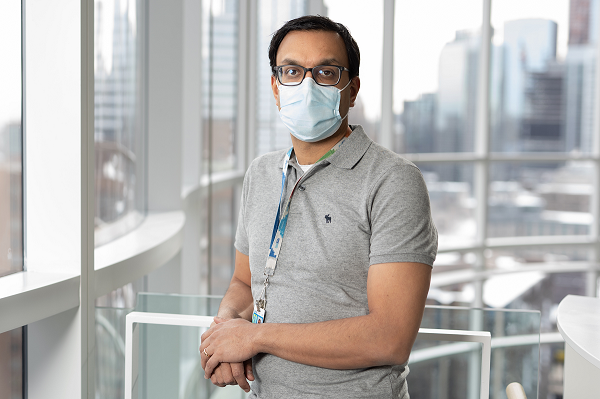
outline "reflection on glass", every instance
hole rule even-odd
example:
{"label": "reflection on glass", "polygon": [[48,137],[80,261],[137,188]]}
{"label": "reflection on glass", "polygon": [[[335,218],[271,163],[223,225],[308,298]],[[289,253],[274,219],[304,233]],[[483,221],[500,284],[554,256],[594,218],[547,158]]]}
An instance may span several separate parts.
{"label": "reflection on glass", "polygon": [[287,21],[305,15],[306,5],[306,0],[292,0],[288,1],[274,0],[260,0],[258,7],[259,12],[258,19],[257,68],[257,93],[258,99],[256,107],[257,117],[256,154],[260,155],[283,148],[288,148],[292,146],[289,132],[280,119],[271,88],[271,71],[268,54],[268,49],[272,35],[276,31]]}
{"label": "reflection on glass", "polygon": [[96,397],[105,398],[120,399],[124,397],[125,333],[125,316],[136,307],[140,291],[147,291],[146,276],[142,278],[96,299],[95,304],[95,340],[96,348],[95,387]]}
{"label": "reflection on glass", "polygon": [[[567,295],[577,295],[586,296],[587,274],[578,271],[561,273],[550,273],[532,270],[523,272],[522,267],[557,266],[562,264],[564,268],[568,269],[564,262],[588,260],[589,251],[578,248],[560,247],[562,248],[528,248],[516,250],[489,250],[486,255],[487,267],[495,269],[503,274],[487,279],[484,283],[483,301],[488,306],[516,309],[539,309],[541,313],[541,333],[558,332],[556,321],[556,311],[561,300]],[[563,384],[561,372],[564,360],[564,343],[549,345],[542,345],[540,349],[540,398],[553,397],[548,395],[562,395]]]}
{"label": "reflection on glass", "polygon": [[94,43],[95,99],[96,204],[95,235],[96,245],[101,245],[126,233],[135,227],[141,222],[145,208],[144,187],[144,145],[145,140],[143,87],[144,81],[143,42],[143,13],[141,0],[95,0],[95,39]]}
{"label": "reflection on glass", "polygon": [[359,124],[363,126],[368,136],[376,140],[381,116],[382,80],[383,38],[383,0],[374,0],[367,2],[359,0],[323,0],[327,10],[327,16],[333,20],[346,26],[357,43],[360,50],[360,69],[359,73],[361,84],[355,107],[350,109],[348,120],[349,124]]}
{"label": "reflection on glass", "polygon": [[590,205],[593,188],[593,164],[586,162],[514,163],[499,163],[492,163],[490,170],[491,178],[488,201],[488,237],[563,235],[589,235],[593,220]]}
{"label": "reflection on glass", "polygon": [[492,58],[491,113],[492,151],[518,152],[591,152],[593,123],[595,67],[597,30],[597,14],[598,0],[559,0],[551,2],[541,0],[509,1],[492,3],[492,23],[494,30]]}
{"label": "reflection on glass", "polygon": [[438,233],[439,249],[444,249],[468,246],[473,244],[476,232],[475,213],[475,200],[473,190],[473,165],[466,163],[418,163],[417,165],[423,174],[429,193],[432,214]]}
{"label": "reflection on glass", "polygon": [[[168,326],[142,326],[140,334],[141,350],[138,386],[141,398],[159,397],[163,398],[208,399],[213,392],[222,390],[203,378],[198,350],[202,330],[197,328]],[[99,307],[95,309],[96,329],[96,397],[103,398],[120,399],[124,397],[125,335],[125,316],[132,311],[196,315],[215,315],[220,303],[221,297],[183,296],[183,295],[138,293],[135,307]],[[226,397],[242,399],[242,391],[237,387],[228,387],[239,395]]]}
{"label": "reflection on glass", "polygon": [[416,2],[396,2],[395,10],[394,67],[394,111],[396,115],[396,138],[394,150],[400,153],[456,152],[473,151],[474,143],[478,70],[482,0],[464,0],[448,2],[427,0]]}
{"label": "reflection on glass", "polygon": [[[490,379],[490,399],[506,398],[505,389],[508,384],[515,381],[522,384],[528,398],[537,398],[540,320],[540,311],[523,311],[488,309],[469,309],[465,308],[429,306],[425,308],[421,328],[482,331],[490,331],[492,338],[492,345]],[[410,372],[407,380],[411,397],[428,398],[435,399],[443,397],[454,398],[466,398],[479,397],[479,372],[481,351],[480,346],[434,341],[422,341],[417,339],[411,353]],[[428,348],[436,347],[435,355],[428,356]],[[513,343],[508,346],[501,346],[502,340],[509,340]],[[476,373],[471,372],[475,366]]]}
{"label": "reflection on glass", "polygon": [[18,328],[0,334],[0,399],[19,399],[23,397],[23,355],[22,347],[23,341],[23,328]]}
{"label": "reflection on glass", "polygon": [[23,234],[22,191],[22,148],[21,115],[22,94],[21,81],[21,2],[13,1],[0,3],[0,38],[0,52],[3,60],[0,64],[0,277],[23,270],[23,249],[22,238]]}
{"label": "reflection on glass", "polygon": [[203,67],[202,71],[203,83],[203,134],[204,138],[203,171],[214,172],[232,170],[236,165],[235,150],[234,145],[236,124],[237,94],[237,76],[239,67],[237,57],[238,35],[238,0],[203,0]]}

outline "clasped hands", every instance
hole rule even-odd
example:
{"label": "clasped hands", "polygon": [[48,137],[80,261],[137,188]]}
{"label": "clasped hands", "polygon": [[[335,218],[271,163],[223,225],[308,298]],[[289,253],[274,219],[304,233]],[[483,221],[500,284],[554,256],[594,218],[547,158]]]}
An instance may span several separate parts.
{"label": "clasped hands", "polygon": [[200,355],[202,367],[205,371],[205,379],[210,378],[212,383],[220,387],[228,385],[238,385],[246,392],[250,391],[249,381],[254,381],[252,370],[252,357],[257,354],[253,339],[255,328],[259,326],[244,319],[227,319],[215,317],[214,322],[209,329],[201,337]]}

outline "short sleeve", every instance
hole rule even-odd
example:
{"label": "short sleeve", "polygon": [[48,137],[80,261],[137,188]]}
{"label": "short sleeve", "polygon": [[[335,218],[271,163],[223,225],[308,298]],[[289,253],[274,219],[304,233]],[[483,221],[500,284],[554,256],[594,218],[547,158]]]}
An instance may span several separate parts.
{"label": "short sleeve", "polygon": [[421,173],[417,167],[411,164],[403,164],[391,167],[375,182],[370,195],[370,216],[371,228],[370,265],[382,263],[401,262],[415,262],[427,264],[432,266],[437,253],[437,232],[431,217],[429,197],[427,189]]}
{"label": "short sleeve", "polygon": [[240,203],[240,207],[234,245],[237,250],[245,255],[249,255],[249,241],[246,226],[245,213],[246,215],[245,209],[247,201],[248,191],[249,177],[249,169],[244,178]]}

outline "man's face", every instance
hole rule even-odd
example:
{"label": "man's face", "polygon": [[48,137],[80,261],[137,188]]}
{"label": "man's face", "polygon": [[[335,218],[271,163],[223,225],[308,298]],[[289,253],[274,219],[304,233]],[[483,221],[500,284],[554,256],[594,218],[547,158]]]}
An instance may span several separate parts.
{"label": "man's face", "polygon": [[[276,65],[286,65],[291,64],[311,68],[320,65],[336,65],[349,68],[348,58],[343,40],[337,33],[329,31],[292,31],[285,36],[278,49],[276,60]],[[339,112],[342,116],[346,115],[350,107],[354,106],[360,85],[359,77],[355,77],[347,88],[341,92]],[[280,108],[279,93],[276,76],[271,76],[272,89],[278,108]],[[344,71],[337,86],[340,90],[350,81],[349,72]],[[312,72],[307,72],[305,78],[312,77]]]}

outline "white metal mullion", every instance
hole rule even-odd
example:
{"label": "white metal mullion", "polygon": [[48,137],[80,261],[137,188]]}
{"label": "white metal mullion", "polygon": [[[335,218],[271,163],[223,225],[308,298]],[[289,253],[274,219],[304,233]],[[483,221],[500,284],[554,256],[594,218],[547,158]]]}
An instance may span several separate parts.
{"label": "white metal mullion", "polygon": [[247,98],[246,102],[247,114],[247,123],[245,143],[246,147],[245,163],[243,167],[244,172],[248,168],[253,159],[257,156],[257,110],[256,106],[258,102],[257,83],[259,79],[258,68],[258,11],[259,5],[258,0],[248,0],[249,5],[248,10],[247,35],[247,46],[248,48],[246,68],[247,76]]}
{"label": "white metal mullion", "polygon": [[[474,166],[474,188],[477,207],[475,217],[477,228],[476,245],[481,247],[476,253],[476,262],[474,268],[479,271],[485,269],[485,261],[484,254],[487,235],[487,225],[488,213],[487,202],[489,181],[489,100],[491,28],[491,0],[483,0],[483,8],[478,69],[475,144],[475,152],[478,158]],[[472,399],[477,397],[479,379],[484,377],[481,373],[479,361],[476,355],[472,354],[469,361],[468,374],[468,397]],[[483,308],[483,280],[473,281],[475,295],[472,307]],[[472,310],[469,320],[470,330],[481,330],[483,326],[482,312]],[[489,378],[489,367],[488,372],[487,378]]]}
{"label": "white metal mullion", "polygon": [[82,0],[81,5],[81,278],[80,282],[81,298],[80,308],[81,316],[81,360],[82,364],[81,383],[81,393],[83,398],[95,398],[95,377],[96,373],[95,348],[95,278],[94,255],[95,248],[94,233],[95,205],[95,155],[94,122],[95,83],[94,74],[94,3]]}
{"label": "white metal mullion", "polygon": [[248,47],[249,10],[252,6],[249,1],[240,1],[238,12],[237,64],[240,66],[237,69],[237,102],[235,146],[236,160],[236,164],[235,168],[240,169],[244,168],[247,164],[246,157],[246,142],[248,127],[248,109],[247,105],[249,101],[248,91],[248,86],[250,79],[247,68],[243,65],[248,65],[248,61],[249,45]]}
{"label": "white metal mullion", "polygon": [[381,126],[379,138],[379,143],[390,150],[394,150],[393,145],[394,116],[393,111],[393,72],[394,50],[394,18],[395,0],[384,0],[383,14],[383,43],[382,66],[382,79],[381,83],[382,91],[381,116]]}
{"label": "white metal mullion", "polygon": [[577,155],[564,153],[489,153],[487,156],[473,152],[459,152],[457,153],[415,153],[403,154],[403,157],[413,162],[427,162],[431,163],[435,162],[439,163],[452,162],[475,162],[485,160],[492,162],[542,162],[555,161],[559,162],[572,161],[591,161],[593,162],[600,161],[600,157],[593,155]]}
{"label": "white metal mullion", "polygon": [[[483,0],[483,7],[480,54],[479,55],[477,97],[475,148],[478,159],[474,166],[475,170],[474,185],[477,206],[476,211],[477,236],[476,243],[483,248],[487,238],[487,208],[489,169],[489,95],[490,69],[491,25],[490,17],[491,13],[491,0]],[[482,282],[476,282],[474,307],[482,307]],[[484,260],[483,251],[478,251],[475,269],[484,269]]]}

